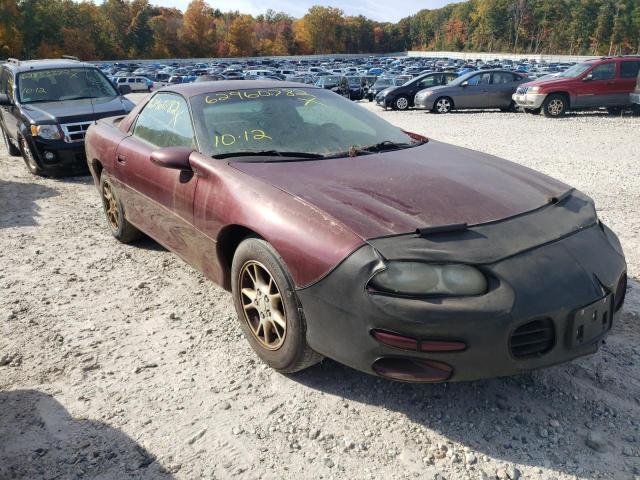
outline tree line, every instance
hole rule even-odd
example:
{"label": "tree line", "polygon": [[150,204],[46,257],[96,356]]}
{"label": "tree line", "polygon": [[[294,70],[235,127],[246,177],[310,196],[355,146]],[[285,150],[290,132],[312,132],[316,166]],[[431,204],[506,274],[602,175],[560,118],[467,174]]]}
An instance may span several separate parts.
{"label": "tree line", "polygon": [[99,5],[89,1],[57,0],[0,0],[0,57],[50,58],[68,54],[85,59],[200,58],[343,53],[382,53],[403,51],[408,49],[504,52],[543,54],[603,55],[640,53],[640,0],[470,0],[431,10],[422,10],[395,23],[374,21],[363,16],[347,16],[339,8],[312,6],[301,19],[269,9],[265,14],[255,16],[233,12],[223,12],[202,0],[192,0],[183,14],[179,9],[154,6],[147,0],[105,0]]}

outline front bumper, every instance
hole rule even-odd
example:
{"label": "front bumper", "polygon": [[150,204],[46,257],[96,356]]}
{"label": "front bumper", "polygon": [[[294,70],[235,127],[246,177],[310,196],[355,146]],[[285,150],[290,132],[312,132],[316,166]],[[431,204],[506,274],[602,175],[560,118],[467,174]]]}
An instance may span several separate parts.
{"label": "front bumper", "polygon": [[545,94],[533,94],[531,93],[521,94],[516,93],[512,95],[513,102],[514,101],[518,107],[530,109],[534,109],[541,108],[546,96]]}
{"label": "front bumper", "polygon": [[[374,376],[381,372],[373,365],[389,359],[404,361],[425,360],[447,365],[453,371],[445,380],[460,381],[516,374],[564,362],[595,352],[611,327],[615,305],[623,301],[626,264],[615,235],[598,222],[536,248],[526,248],[518,253],[477,265],[491,281],[487,294],[474,297],[423,299],[406,298],[368,291],[365,287],[370,279],[384,264],[384,245],[376,240],[370,241],[346,259],[320,282],[297,291],[307,319],[307,340],[311,348],[328,357]],[[376,340],[371,334],[374,329],[385,331],[420,340],[460,342],[466,346],[462,351],[424,352],[393,347]],[[548,322],[553,333],[548,350],[523,357],[514,349],[514,333],[538,321]],[[580,325],[579,311],[585,310],[591,316],[590,305],[598,305],[597,322],[603,322],[595,334],[591,331],[579,342],[575,337]],[[397,259],[414,258],[415,247],[422,240],[411,234],[407,249],[398,248]],[[401,244],[407,236],[389,237],[386,242],[396,239]],[[608,303],[600,307],[606,298]]]}
{"label": "front bumper", "polygon": [[[87,165],[84,145],[84,141],[71,142],[69,143],[62,140],[48,140],[29,136],[27,139],[35,159],[44,172],[52,174],[75,173],[83,173],[87,172]],[[54,155],[52,159],[47,159],[47,151]]]}
{"label": "front bumper", "polygon": [[640,93],[632,93],[630,94],[631,102],[640,105]]}
{"label": "front bumper", "polygon": [[428,95],[428,96],[417,94],[414,100],[414,104],[416,108],[423,109],[431,110],[434,108],[435,96],[433,95]]}
{"label": "front bumper", "polygon": [[389,103],[386,96],[376,96],[375,99],[376,104],[382,107],[387,108],[390,106],[390,101]]}

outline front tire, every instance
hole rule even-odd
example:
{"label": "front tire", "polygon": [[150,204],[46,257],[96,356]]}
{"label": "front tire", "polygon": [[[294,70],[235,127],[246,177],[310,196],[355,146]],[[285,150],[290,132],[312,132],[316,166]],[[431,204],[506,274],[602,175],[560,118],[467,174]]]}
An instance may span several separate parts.
{"label": "front tire", "polygon": [[20,152],[22,156],[26,166],[30,173],[34,175],[41,176],[44,174],[42,169],[35,159],[35,157],[31,148],[25,138],[21,137],[19,141],[20,145]]}
{"label": "front tire", "polygon": [[410,105],[409,104],[409,100],[406,96],[402,95],[394,99],[392,103],[392,109],[394,110],[398,110],[403,111],[408,109]]}
{"label": "front tire", "polygon": [[232,294],[240,325],[250,345],[260,358],[273,369],[283,373],[297,372],[313,365],[322,360],[322,356],[313,351],[306,343],[306,321],[292,281],[284,266],[284,262],[269,243],[259,238],[250,237],[239,245],[234,255],[231,274],[232,282]]}
{"label": "front tire", "polygon": [[7,134],[2,127],[0,127],[5,145],[9,154],[9,156],[17,157],[21,156],[21,152],[19,148],[16,147],[10,142]]}
{"label": "front tire", "polygon": [[126,219],[123,207],[115,192],[111,183],[105,175],[101,175],[100,182],[100,192],[104,211],[109,229],[113,236],[122,243],[129,243],[141,238],[144,235]]}
{"label": "front tire", "polygon": [[552,118],[560,118],[565,114],[568,109],[568,103],[567,99],[564,95],[558,94],[550,94],[545,100],[542,107],[545,117]]}
{"label": "front tire", "polygon": [[434,103],[433,112],[442,114],[451,112],[452,108],[453,108],[453,104],[452,100],[448,97],[439,97]]}

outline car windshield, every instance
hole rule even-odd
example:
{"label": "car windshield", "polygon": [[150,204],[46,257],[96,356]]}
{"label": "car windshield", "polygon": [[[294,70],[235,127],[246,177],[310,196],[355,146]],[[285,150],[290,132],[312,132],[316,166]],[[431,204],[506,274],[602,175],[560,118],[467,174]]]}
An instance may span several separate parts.
{"label": "car windshield", "polygon": [[339,95],[323,89],[301,87],[295,88],[250,89],[219,92],[195,96],[190,99],[200,148],[203,153],[213,156],[230,156],[234,154],[267,152],[272,155],[295,152],[322,157],[339,156],[348,156],[358,149],[384,144],[384,149],[409,147],[420,143],[401,130],[374,114]]}
{"label": "car windshield", "polygon": [[23,72],[18,75],[17,84],[20,102],[24,104],[42,102],[52,102],[77,99],[110,97],[118,95],[117,91],[105,76],[96,69],[88,68],[70,68],[66,69],[53,69]]}
{"label": "car windshield", "polygon": [[586,62],[574,65],[558,75],[558,77],[569,78],[574,78],[579,76],[593,65],[593,63]]}
{"label": "car windshield", "polygon": [[336,76],[325,76],[324,78],[323,76],[324,82],[325,84],[329,84],[332,83],[336,84],[340,81],[340,77]]}

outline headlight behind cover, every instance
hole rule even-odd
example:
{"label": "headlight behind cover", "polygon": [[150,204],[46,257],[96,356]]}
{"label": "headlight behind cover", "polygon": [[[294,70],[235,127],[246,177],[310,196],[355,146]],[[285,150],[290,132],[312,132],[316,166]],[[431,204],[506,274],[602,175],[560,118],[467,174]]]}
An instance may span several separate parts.
{"label": "headlight behind cover", "polygon": [[439,295],[460,296],[480,295],[486,292],[488,284],[485,275],[473,266],[459,264],[430,264],[419,262],[396,262],[389,262],[386,269],[377,274],[371,279],[370,284],[375,290],[392,293],[419,296]]}

